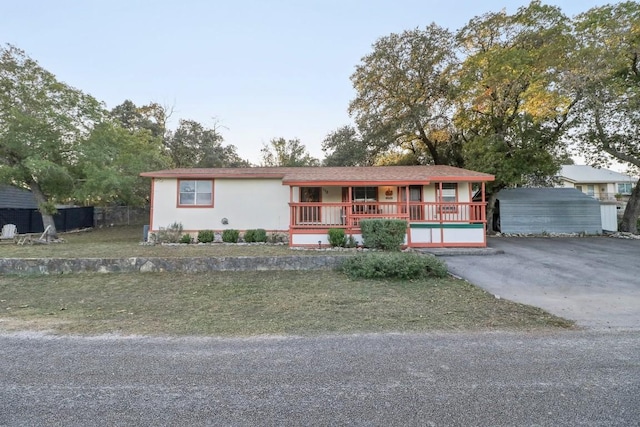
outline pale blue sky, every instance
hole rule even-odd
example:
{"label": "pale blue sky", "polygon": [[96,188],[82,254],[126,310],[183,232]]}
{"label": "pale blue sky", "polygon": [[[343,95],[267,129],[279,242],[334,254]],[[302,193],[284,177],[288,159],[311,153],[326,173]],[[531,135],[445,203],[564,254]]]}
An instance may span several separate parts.
{"label": "pale blue sky", "polygon": [[[510,13],[530,2],[522,0],[322,0],[221,1],[189,0],[36,0],[12,1],[4,0],[0,17],[0,42],[14,44],[63,81],[103,101],[109,109],[129,98],[138,105],[155,102],[176,108],[169,127],[175,127],[179,118],[193,119],[212,127],[215,117],[221,125],[226,144],[235,144],[241,156],[257,163],[261,146],[274,137],[299,138],[314,156],[322,159],[321,142],[330,131],[351,122],[346,109],[354,94],[349,77],[362,57],[369,53],[375,40],[388,34],[428,25],[431,21],[455,31],[475,16],[505,8]],[[544,3],[558,5],[569,17],[606,2],[593,0],[551,0]]]}

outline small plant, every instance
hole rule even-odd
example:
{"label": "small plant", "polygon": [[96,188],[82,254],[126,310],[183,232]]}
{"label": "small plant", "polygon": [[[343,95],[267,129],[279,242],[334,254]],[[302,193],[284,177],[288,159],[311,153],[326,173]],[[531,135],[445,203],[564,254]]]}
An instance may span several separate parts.
{"label": "small plant", "polygon": [[345,247],[348,248],[353,248],[357,247],[358,242],[357,241],[353,236],[354,235],[349,235],[346,242]]}
{"label": "small plant", "polygon": [[214,241],[214,232],[211,230],[200,230],[197,237],[198,242],[203,243],[210,243]]}
{"label": "small plant", "polygon": [[393,278],[407,280],[417,279],[429,277],[445,277],[448,271],[445,263],[433,256],[423,255],[415,253],[404,253],[400,252],[392,253],[373,252],[360,254],[355,256],[346,258],[340,266],[340,270],[352,278],[378,279],[381,278]]}
{"label": "small plant", "polygon": [[223,242],[228,243],[237,243],[239,238],[239,231],[234,229],[225,229],[222,234],[222,238]]}
{"label": "small plant", "polygon": [[285,243],[286,241],[286,237],[284,234],[278,233],[272,233],[269,237],[267,241],[272,244]]}
{"label": "small plant", "polygon": [[192,239],[190,235],[189,234],[185,234],[181,236],[180,243],[185,244],[190,244],[192,241]]}
{"label": "small plant", "polygon": [[406,235],[407,222],[403,220],[381,219],[370,219],[368,220],[361,220],[360,225],[364,246],[371,248],[389,251],[399,251]]}
{"label": "small plant", "polygon": [[345,230],[343,229],[334,228],[328,230],[328,238],[329,242],[332,247],[345,247],[347,242],[347,238],[345,234]]}
{"label": "small plant", "polygon": [[157,242],[162,243],[177,243],[181,241],[183,228],[182,224],[178,222],[175,222],[165,229],[161,227],[157,234]]}
{"label": "small plant", "polygon": [[267,242],[267,235],[266,230],[262,229],[256,229],[255,232],[254,236],[255,242],[263,242],[261,243]]}
{"label": "small plant", "polygon": [[255,234],[256,230],[251,229],[245,231],[243,238],[245,242],[250,243],[255,242]]}

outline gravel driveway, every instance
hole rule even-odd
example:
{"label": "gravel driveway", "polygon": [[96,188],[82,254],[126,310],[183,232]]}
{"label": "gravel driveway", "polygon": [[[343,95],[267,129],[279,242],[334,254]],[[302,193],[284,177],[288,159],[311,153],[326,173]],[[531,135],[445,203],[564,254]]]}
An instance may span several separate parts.
{"label": "gravel driveway", "polygon": [[502,298],[543,308],[551,313],[576,321],[578,325],[597,328],[640,329],[640,240],[628,240],[605,237],[565,238],[516,238],[494,237],[488,239],[488,246],[504,253],[484,256],[441,256],[447,263],[451,272],[473,283]]}

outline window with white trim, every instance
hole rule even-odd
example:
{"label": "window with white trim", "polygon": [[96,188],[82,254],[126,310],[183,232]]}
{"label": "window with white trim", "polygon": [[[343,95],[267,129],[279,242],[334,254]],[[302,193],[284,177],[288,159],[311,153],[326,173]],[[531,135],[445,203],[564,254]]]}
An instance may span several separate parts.
{"label": "window with white trim", "polygon": [[442,191],[440,194],[440,184],[436,184],[436,196],[438,202],[447,203],[452,203],[452,205],[442,205],[442,212],[457,212],[457,183],[442,183]]}
{"label": "window with white trim", "polygon": [[213,182],[210,180],[179,180],[179,197],[178,204],[181,206],[213,206],[213,196],[212,192],[213,188]]}
{"label": "window with white trim", "polygon": [[619,194],[626,195],[630,195],[632,191],[633,185],[632,183],[619,183],[617,184],[618,192]]}

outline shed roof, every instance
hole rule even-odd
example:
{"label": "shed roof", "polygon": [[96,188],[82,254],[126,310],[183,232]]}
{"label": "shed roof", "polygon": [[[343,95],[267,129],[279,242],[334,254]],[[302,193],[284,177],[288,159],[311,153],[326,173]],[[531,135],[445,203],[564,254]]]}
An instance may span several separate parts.
{"label": "shed roof", "polygon": [[473,181],[478,182],[495,180],[492,175],[444,165],[437,165],[433,166],[383,166],[361,167],[267,167],[235,168],[173,169],[142,173],[140,176],[157,178],[265,178],[282,179],[284,184],[295,185],[300,183],[333,184],[356,183],[400,183],[441,181],[445,182],[466,181]]}
{"label": "shed roof", "polygon": [[607,183],[630,182],[636,182],[638,179],[627,175],[606,169],[598,168],[586,165],[563,165],[559,174],[559,176],[573,182],[580,183]]}
{"label": "shed roof", "polygon": [[9,209],[37,209],[38,205],[33,195],[30,191],[7,185],[0,185],[0,208]]}
{"label": "shed roof", "polygon": [[565,202],[575,202],[600,204],[597,200],[578,190],[573,188],[513,188],[500,190],[496,198],[501,201],[542,201]]}

